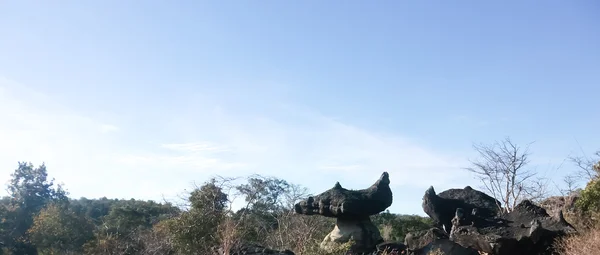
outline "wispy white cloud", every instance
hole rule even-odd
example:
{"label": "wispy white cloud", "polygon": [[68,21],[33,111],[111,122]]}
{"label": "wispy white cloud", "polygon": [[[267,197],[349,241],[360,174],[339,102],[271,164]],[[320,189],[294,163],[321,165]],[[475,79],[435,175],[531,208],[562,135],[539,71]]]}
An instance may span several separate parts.
{"label": "wispy white cloud", "polygon": [[[0,84],[0,100],[5,107],[0,108],[0,169],[13,169],[19,160],[47,163],[51,175],[64,183],[75,196],[97,197],[101,196],[150,199],[158,199],[163,195],[173,198],[175,192],[189,188],[192,182],[201,182],[214,175],[233,176],[249,175],[254,173],[277,176],[308,187],[315,192],[328,188],[337,180],[348,188],[363,188],[369,185],[384,171],[389,171],[395,191],[400,193],[405,188],[424,189],[431,185],[446,187],[462,185],[466,175],[458,168],[464,163],[461,156],[433,150],[400,135],[373,132],[305,109],[284,108],[286,120],[264,115],[245,115],[223,109],[202,112],[202,120],[190,115],[176,115],[177,109],[171,109],[174,117],[170,119],[158,118],[151,125],[161,122],[177,122],[170,129],[134,140],[123,139],[143,128],[109,124],[103,120],[82,116],[42,94],[37,94],[38,100],[28,100],[29,96],[18,91],[25,87],[10,85],[5,79]],[[4,183],[10,178],[8,173],[0,176],[0,180]],[[199,109],[216,109],[212,106],[195,105]],[[162,136],[161,143],[150,143]]]}
{"label": "wispy white cloud", "polygon": [[113,125],[107,124],[102,124],[100,127],[101,134],[102,133],[108,133],[115,132],[119,130],[119,128]]}

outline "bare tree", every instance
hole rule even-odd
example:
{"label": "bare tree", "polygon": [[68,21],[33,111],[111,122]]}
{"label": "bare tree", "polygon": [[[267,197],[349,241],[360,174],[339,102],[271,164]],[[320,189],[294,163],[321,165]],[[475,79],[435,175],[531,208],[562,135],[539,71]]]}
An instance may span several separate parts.
{"label": "bare tree", "polygon": [[546,184],[544,178],[536,178],[536,172],[528,168],[529,158],[529,144],[523,148],[512,142],[510,138],[505,138],[504,140],[488,145],[483,144],[473,145],[474,149],[478,152],[480,159],[471,162],[471,166],[464,169],[476,174],[483,184],[484,188],[495,198],[501,202],[498,207],[509,212],[520,202],[526,199],[535,201],[544,197],[546,193]]}
{"label": "bare tree", "polygon": [[582,189],[578,188],[577,183],[578,179],[574,176],[572,175],[568,175],[563,178],[563,181],[567,187],[564,189],[560,191],[563,193],[563,196],[569,196],[577,192]]}
{"label": "bare tree", "polygon": [[595,166],[598,162],[600,158],[600,151],[594,152],[594,158],[586,157],[571,157],[569,158],[579,169],[572,178],[578,178],[579,180],[583,180],[587,181],[595,179],[599,177],[600,171]]}

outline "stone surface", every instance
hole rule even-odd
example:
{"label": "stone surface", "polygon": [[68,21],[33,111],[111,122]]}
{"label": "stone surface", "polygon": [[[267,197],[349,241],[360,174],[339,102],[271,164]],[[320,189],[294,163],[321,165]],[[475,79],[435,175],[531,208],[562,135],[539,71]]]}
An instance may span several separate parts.
{"label": "stone surface", "polygon": [[355,243],[351,249],[356,252],[370,252],[374,250],[378,244],[384,242],[377,227],[373,224],[369,218],[361,220],[353,220],[338,218],[334,228],[323,240],[320,245],[321,249],[328,251],[334,250],[341,245],[352,241]]}
{"label": "stone surface", "polygon": [[[545,209],[527,200],[521,202],[509,213],[505,213],[498,209],[496,200],[481,192],[474,190],[469,187],[462,189],[453,189],[437,194],[432,187],[426,191],[423,200],[423,210],[433,218],[437,225],[443,228],[445,233],[449,233],[449,240],[462,246],[474,249],[481,252],[498,255],[538,254],[551,254],[550,248],[556,238],[576,231],[564,218],[560,210],[554,216],[550,216]],[[421,246],[425,242],[429,240],[426,234],[412,234],[420,238],[412,238],[417,241],[407,240],[409,248]]]}
{"label": "stone surface", "polygon": [[540,206],[546,210],[548,214],[553,215],[558,214],[558,211],[569,212],[575,212],[576,208],[575,204],[580,197],[580,195],[578,192],[574,192],[567,196],[556,196],[550,197],[540,202]]}
{"label": "stone surface", "polygon": [[425,247],[431,243],[437,240],[444,239],[449,239],[449,236],[443,230],[436,228],[432,228],[427,230],[421,231],[411,232],[406,235],[404,244],[412,250],[417,250],[421,249]]}
{"label": "stone surface", "polygon": [[351,190],[343,188],[338,181],[333,188],[315,196],[300,202],[295,205],[295,209],[296,213],[308,215],[314,215],[316,214],[328,217],[355,219],[362,219],[368,216],[382,212],[392,204],[393,199],[392,192],[389,186],[389,175],[385,171],[378,180],[373,185],[366,189],[358,190]]}
{"label": "stone surface", "polygon": [[434,188],[430,187],[425,193],[422,204],[424,212],[432,218],[436,226],[444,230],[449,234],[452,224],[452,220],[456,214],[456,210],[460,208],[469,217],[474,214],[480,218],[488,218],[498,216],[501,212],[499,208],[500,202],[492,197],[482,192],[468,186],[463,189],[450,189],[436,195]]}
{"label": "stone surface", "polygon": [[522,202],[511,212],[501,217],[487,225],[477,226],[459,226],[451,233],[450,239],[466,247],[472,247],[478,250],[492,254],[552,254],[549,249],[556,238],[576,231],[569,223],[565,221],[560,210],[556,216],[552,217],[542,208],[527,200]]}
{"label": "stone surface", "polygon": [[409,250],[408,254],[415,255],[481,255],[477,250],[471,248],[467,248],[447,239],[438,239],[429,244],[423,248],[418,250]]}

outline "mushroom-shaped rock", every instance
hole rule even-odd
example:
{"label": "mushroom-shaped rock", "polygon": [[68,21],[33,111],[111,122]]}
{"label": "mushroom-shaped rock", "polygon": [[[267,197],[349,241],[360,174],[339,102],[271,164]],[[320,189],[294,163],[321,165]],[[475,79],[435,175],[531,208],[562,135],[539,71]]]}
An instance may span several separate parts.
{"label": "mushroom-shaped rock", "polygon": [[334,187],[322,193],[295,204],[295,212],[299,214],[312,215],[319,215],[337,218],[336,224],[334,228],[324,239],[320,246],[324,250],[332,250],[352,240],[355,244],[350,248],[350,252],[355,253],[367,253],[375,251],[377,245],[383,242],[379,230],[370,220],[370,216],[382,212],[392,204],[392,192],[389,186],[390,182],[388,172],[383,172],[379,179],[372,185],[368,188],[360,190],[351,190],[343,188],[339,182],[335,183]]}
{"label": "mushroom-shaped rock", "polygon": [[393,199],[392,192],[389,186],[390,181],[388,172],[384,172],[378,180],[367,189],[357,190],[351,190],[343,188],[338,181],[331,189],[320,194],[300,202],[295,205],[295,211],[299,214],[312,215],[317,214],[328,217],[355,219],[362,218],[382,212],[392,204]]}

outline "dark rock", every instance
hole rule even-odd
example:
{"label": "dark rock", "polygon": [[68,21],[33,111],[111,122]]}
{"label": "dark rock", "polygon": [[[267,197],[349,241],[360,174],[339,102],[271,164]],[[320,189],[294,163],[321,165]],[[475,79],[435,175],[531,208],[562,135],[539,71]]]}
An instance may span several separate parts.
{"label": "dark rock", "polygon": [[294,255],[293,251],[287,250],[282,250],[284,251],[270,249],[260,245],[246,243],[248,244],[243,244],[240,246],[230,250],[230,255]]}
{"label": "dark rock", "polygon": [[299,214],[312,215],[321,215],[327,217],[333,217],[337,218],[336,225],[332,231],[328,234],[320,244],[320,248],[326,251],[334,250],[338,247],[350,241],[354,241],[354,245],[349,249],[348,254],[368,254],[376,251],[377,244],[383,242],[379,230],[370,220],[370,216],[382,212],[392,204],[392,192],[389,186],[390,182],[388,172],[383,172],[379,179],[367,189],[357,190],[344,189],[338,181],[334,187],[322,193],[295,204],[295,212]]}
{"label": "dark rock", "polygon": [[498,215],[490,218],[479,218],[479,223],[474,225],[454,225],[450,234],[450,239],[458,244],[491,254],[505,255],[532,254],[551,254],[549,248],[557,237],[576,231],[570,224],[566,222],[560,213],[555,217],[551,217],[544,209],[526,200],[516,206],[510,213]]}
{"label": "dark rock", "polygon": [[392,192],[389,186],[389,176],[387,172],[384,172],[379,179],[370,188],[359,190],[350,190],[343,188],[338,181],[334,187],[314,197],[310,197],[306,200],[300,202],[295,205],[295,211],[299,214],[313,215],[317,214],[328,217],[356,219],[364,218],[382,212],[392,204],[393,197]]}
{"label": "dark rock", "polygon": [[501,203],[492,197],[480,191],[475,190],[468,186],[463,189],[449,189],[437,195],[433,187],[429,188],[424,195],[422,205],[424,212],[432,218],[436,226],[443,229],[449,234],[452,224],[452,220],[455,216],[458,208],[465,212],[470,212],[464,216],[471,220],[495,217],[501,213],[499,207]]}
{"label": "dark rock", "polygon": [[421,231],[411,232],[406,235],[405,239],[405,243],[409,249],[413,250],[417,250],[421,249],[425,247],[429,244],[437,240],[443,239],[447,239],[450,237],[444,231],[438,228],[433,228]]}
{"label": "dark rock", "polygon": [[[523,201],[514,208],[510,213],[506,213],[499,209],[497,200],[481,192],[468,187],[464,189],[450,189],[437,195],[432,186],[426,192],[423,198],[423,209],[434,221],[437,226],[441,226],[449,235],[449,240],[462,246],[489,254],[500,255],[511,255],[530,254],[535,255],[552,254],[551,248],[555,239],[577,231],[564,218],[560,209],[554,216],[550,216],[545,209],[527,200]],[[432,234],[410,233],[405,241],[410,250],[418,249],[425,242],[431,239]],[[437,239],[431,243],[437,242],[444,239]],[[438,235],[438,238],[443,238],[443,235]]]}
{"label": "dark rock", "polygon": [[421,249],[417,250],[410,250],[408,254],[417,255],[481,255],[477,250],[471,248],[467,248],[447,239],[440,239],[434,241]]}

